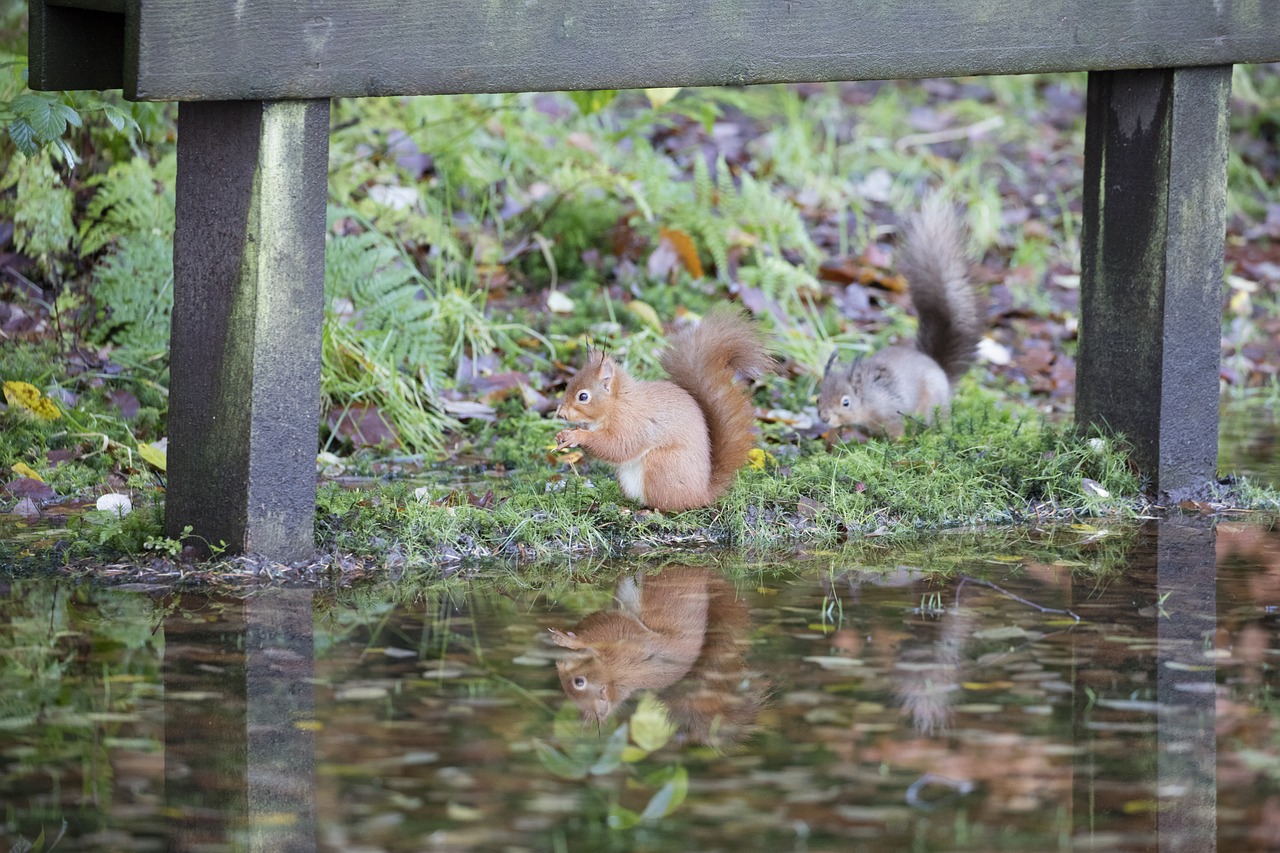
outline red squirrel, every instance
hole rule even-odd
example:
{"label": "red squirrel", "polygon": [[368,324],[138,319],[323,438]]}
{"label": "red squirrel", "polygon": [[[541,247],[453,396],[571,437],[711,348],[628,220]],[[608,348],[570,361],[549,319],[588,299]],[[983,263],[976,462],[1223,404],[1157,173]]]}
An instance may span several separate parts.
{"label": "red squirrel", "polygon": [[837,363],[833,351],[820,384],[818,406],[820,419],[832,426],[859,424],[871,432],[897,438],[903,434],[905,417],[916,417],[930,423],[935,412],[948,413],[954,384],[976,360],[976,348],[983,334],[980,307],[969,276],[969,263],[964,244],[965,231],[954,209],[940,194],[926,199],[921,209],[907,224],[900,250],[902,267],[919,320],[915,346],[889,346],[865,358],[856,358],[847,368]]}
{"label": "red squirrel", "polygon": [[742,386],[735,382],[735,373],[753,379],[771,369],[772,363],[753,324],[736,311],[712,311],[699,323],[672,334],[660,361],[670,380],[644,381],[634,379],[610,356],[596,349],[590,352],[586,365],[570,380],[556,416],[578,426],[557,433],[557,450],[580,446],[593,455],[616,466],[622,493],[631,500],[660,511],[678,511],[710,505],[726,492],[754,444],[754,407]]}
{"label": "red squirrel", "polygon": [[667,705],[671,719],[688,739],[699,742],[725,742],[740,736],[753,721],[764,699],[765,681],[749,675],[745,658],[750,623],[747,605],[725,579],[707,568],[674,566],[652,575],[623,576],[615,587],[614,608],[590,614],[571,630],[549,629],[554,643],[572,651],[556,663],[562,688],[578,706],[585,722],[602,723],[638,689],[653,689]]}
{"label": "red squirrel", "polygon": [[578,704],[586,721],[602,722],[638,688],[662,689],[671,685],[689,672],[701,652],[707,625],[708,592],[706,585],[706,570],[676,568],[651,576],[627,576],[620,579],[615,589],[614,609],[592,612],[571,630],[549,629],[555,644],[574,651],[556,663],[564,691]]}

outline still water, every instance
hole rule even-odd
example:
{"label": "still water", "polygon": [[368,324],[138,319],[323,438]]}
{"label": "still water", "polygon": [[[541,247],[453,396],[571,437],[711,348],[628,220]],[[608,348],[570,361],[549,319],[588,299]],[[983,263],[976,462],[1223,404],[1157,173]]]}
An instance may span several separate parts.
{"label": "still water", "polygon": [[0,588],[0,851],[38,842],[58,850],[593,851],[1280,850],[1280,536],[1257,524],[1182,518],[1135,528],[1078,527],[1053,534],[1007,533],[997,539],[940,534],[905,546],[876,546],[784,564],[595,565],[536,584],[514,572],[445,585],[412,580],[351,590],[257,589],[240,593],[78,586],[51,580],[15,580]]}

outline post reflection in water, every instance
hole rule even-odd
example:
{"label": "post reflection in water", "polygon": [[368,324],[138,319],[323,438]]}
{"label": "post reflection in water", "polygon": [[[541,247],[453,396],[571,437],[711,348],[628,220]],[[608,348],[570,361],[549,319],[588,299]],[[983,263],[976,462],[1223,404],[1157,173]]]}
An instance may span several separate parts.
{"label": "post reflection in water", "polygon": [[[1207,521],[1172,519],[1149,525],[1150,538],[1144,546],[1155,559],[1135,559],[1126,569],[1127,601],[1099,595],[1090,583],[1078,580],[1074,592],[1082,618],[1105,629],[1107,636],[1081,633],[1076,644],[1073,737],[1078,749],[1074,773],[1074,811],[1083,816],[1145,816],[1136,828],[1157,841],[1149,848],[1163,851],[1210,851],[1216,849],[1216,807],[1215,672],[1212,640],[1216,617],[1216,563],[1214,530]],[[1141,688],[1153,698],[1115,696],[1115,688],[1127,684]],[[1134,751],[1125,763],[1115,751],[1126,746]],[[1117,837],[1104,833],[1096,839],[1103,844],[1117,843]],[[1133,790],[1145,792],[1141,798],[1132,797]]]}
{"label": "post reflection in water", "polygon": [[207,849],[225,844],[253,851],[303,851],[315,849],[315,710],[312,688],[315,666],[312,636],[312,593],[308,590],[274,589],[243,599],[180,595],[165,622],[164,688],[165,802],[171,822],[170,849],[180,851]]}

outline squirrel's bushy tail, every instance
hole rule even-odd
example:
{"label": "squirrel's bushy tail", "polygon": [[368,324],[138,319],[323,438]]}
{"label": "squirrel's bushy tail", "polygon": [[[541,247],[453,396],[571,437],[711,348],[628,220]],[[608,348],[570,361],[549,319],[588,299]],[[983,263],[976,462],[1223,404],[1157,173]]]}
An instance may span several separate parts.
{"label": "squirrel's bushy tail", "polygon": [[953,384],[975,362],[977,345],[982,336],[983,324],[978,301],[969,277],[969,260],[965,248],[965,230],[953,206],[938,192],[924,200],[919,212],[910,218],[906,226],[900,250],[900,268],[907,279],[912,300],[918,315],[917,347],[940,365]]}
{"label": "squirrel's bushy tail", "polygon": [[711,451],[710,498],[714,501],[730,487],[736,472],[744,463],[755,441],[752,431],[755,421],[753,405],[741,384],[734,381],[737,374],[752,379],[772,369],[773,361],[766,351],[755,326],[736,310],[720,309],[707,314],[696,326],[687,327],[672,335],[661,357],[661,364],[673,382],[693,396],[701,409],[708,426]]}

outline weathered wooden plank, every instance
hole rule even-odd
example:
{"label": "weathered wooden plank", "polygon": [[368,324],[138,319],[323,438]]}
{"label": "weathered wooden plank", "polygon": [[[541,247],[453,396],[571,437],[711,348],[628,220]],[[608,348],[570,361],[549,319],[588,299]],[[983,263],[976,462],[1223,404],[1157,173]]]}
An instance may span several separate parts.
{"label": "weathered wooden plank", "polygon": [[210,543],[225,541],[233,552],[257,552],[288,562],[312,554],[319,396],[329,101],[291,102],[226,102],[182,104],[179,113],[171,362],[169,485],[166,500],[166,530],[176,538],[187,524]]}
{"label": "weathered wooden plank", "polygon": [[853,4],[823,0],[652,0],[640,3],[584,3],[579,0],[295,0],[288,2],[205,2],[201,0],[132,0],[127,96],[152,100],[251,99],[741,84],[784,81],[873,79],[1203,65],[1280,60],[1280,0],[1213,3],[1201,0],[910,0]]}
{"label": "weathered wooden plank", "polygon": [[1231,67],[1149,71],[1095,72],[1089,79],[1082,235],[1082,312],[1076,416],[1079,422],[1100,424],[1126,435],[1133,444],[1137,464],[1151,479],[1152,493],[1174,500],[1200,493],[1214,480],[1217,451],[1217,411]]}
{"label": "weathered wooden plank", "polygon": [[36,90],[95,89],[120,88],[124,86],[126,31],[124,15],[100,8],[73,8],[40,0],[30,0],[28,25],[29,86]]}

